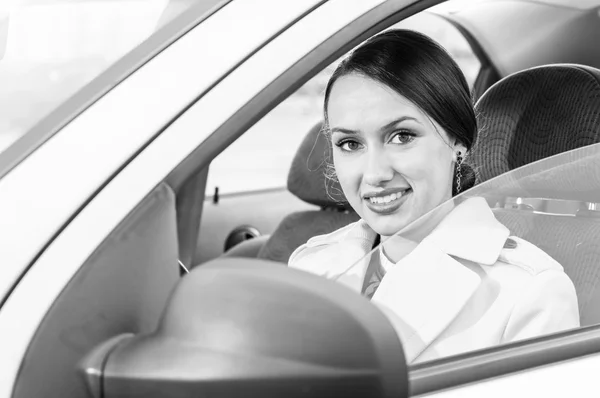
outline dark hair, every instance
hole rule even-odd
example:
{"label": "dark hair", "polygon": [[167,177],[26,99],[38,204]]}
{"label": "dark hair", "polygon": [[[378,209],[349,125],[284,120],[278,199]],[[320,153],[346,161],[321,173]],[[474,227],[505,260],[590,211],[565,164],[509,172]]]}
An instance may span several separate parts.
{"label": "dark hair", "polygon": [[[396,29],[387,31],[373,37],[360,46],[338,65],[328,82],[325,90],[324,109],[325,123],[328,129],[328,120],[327,109],[329,98],[333,85],[340,77],[351,74],[360,74],[383,84],[409,100],[431,117],[453,138],[470,150],[475,142],[477,134],[477,123],[472,100],[468,84],[460,68],[444,48],[425,35],[411,30]],[[461,170],[461,192],[473,186],[475,182],[475,173],[469,165],[464,161]],[[453,179],[452,195],[457,194],[456,179]]]}

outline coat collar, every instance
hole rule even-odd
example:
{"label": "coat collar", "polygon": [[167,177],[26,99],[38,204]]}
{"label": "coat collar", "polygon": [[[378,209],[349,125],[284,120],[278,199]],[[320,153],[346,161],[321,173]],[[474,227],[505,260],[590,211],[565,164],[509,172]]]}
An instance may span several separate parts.
{"label": "coat collar", "polygon": [[510,234],[509,230],[495,218],[485,199],[480,197],[473,197],[465,200],[454,208],[425,239],[439,248],[448,255],[462,259],[486,265],[493,265],[498,259],[506,241]]}
{"label": "coat collar", "polygon": [[[509,230],[495,218],[485,199],[480,197],[474,197],[466,199],[454,207],[449,213],[427,237],[419,245],[433,246],[449,256],[485,265],[493,265],[497,260],[509,235]],[[360,290],[371,257],[368,254],[377,235],[362,219],[336,233],[334,239],[340,243],[337,247],[337,259],[334,273],[338,275],[335,279],[355,290]]]}
{"label": "coat collar", "polygon": [[[478,197],[472,197],[464,200],[455,206],[449,213],[424,240],[434,245],[450,256],[486,265],[493,265],[498,259],[506,241],[510,234],[508,228],[498,221],[484,198]],[[366,247],[371,248],[377,234],[361,219],[348,228],[341,241],[345,243],[370,242]]]}

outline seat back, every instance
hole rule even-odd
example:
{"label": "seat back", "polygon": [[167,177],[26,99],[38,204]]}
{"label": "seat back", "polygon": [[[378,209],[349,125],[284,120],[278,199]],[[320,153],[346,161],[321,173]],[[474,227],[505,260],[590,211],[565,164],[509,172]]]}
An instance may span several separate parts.
{"label": "seat back", "polygon": [[[600,203],[600,178],[594,178],[598,170],[586,170],[577,165],[579,153],[568,153],[556,158],[548,157],[600,142],[600,70],[584,66],[561,64],[534,68],[511,75],[492,86],[476,105],[481,131],[471,156],[480,183],[517,168],[521,168],[486,185],[501,187],[505,178],[507,182],[504,192],[505,196],[519,196],[519,202],[524,198],[535,199],[545,198],[571,208],[585,208],[590,203]],[[587,213],[553,214],[551,210],[538,212],[526,206],[512,210],[500,208],[494,210],[496,217],[510,229],[511,233],[535,244],[559,262],[573,281],[577,291],[582,325],[600,323],[600,216],[598,212]],[[527,177],[528,171],[536,168],[535,173]],[[534,162],[547,158],[544,162]],[[513,183],[513,188],[506,188]]]}
{"label": "seat back", "polygon": [[513,169],[550,156],[600,141],[600,70],[586,66],[569,64],[558,64],[532,68],[506,77],[491,87],[476,104],[476,112],[478,116],[479,135],[470,155],[470,159],[476,170],[478,184]]}
{"label": "seat back", "polygon": [[580,316],[580,321],[582,326],[600,323],[600,218],[591,218],[537,214],[523,211],[502,209],[496,209],[494,213],[497,219],[509,228],[512,234],[520,237],[534,244],[549,254],[564,267],[565,271],[573,282],[577,292]]}
{"label": "seat back", "polygon": [[321,207],[317,210],[293,213],[284,218],[258,253],[258,258],[266,259],[286,263],[294,250],[313,236],[330,233],[359,219],[346,200],[338,183],[326,177],[326,170],[329,159],[330,149],[327,138],[322,132],[322,123],[317,123],[308,133],[298,150],[293,160],[288,177],[288,190],[303,201]]}

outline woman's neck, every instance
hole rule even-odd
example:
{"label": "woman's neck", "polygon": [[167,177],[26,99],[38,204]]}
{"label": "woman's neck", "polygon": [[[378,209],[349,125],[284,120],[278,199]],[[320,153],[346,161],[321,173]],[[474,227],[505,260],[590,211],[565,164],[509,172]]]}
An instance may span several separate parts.
{"label": "woman's neck", "polygon": [[391,262],[396,263],[412,252],[421,241],[431,233],[454,207],[454,201],[450,201],[422,216],[408,226],[392,236],[382,236],[381,240],[384,255],[386,255]]}

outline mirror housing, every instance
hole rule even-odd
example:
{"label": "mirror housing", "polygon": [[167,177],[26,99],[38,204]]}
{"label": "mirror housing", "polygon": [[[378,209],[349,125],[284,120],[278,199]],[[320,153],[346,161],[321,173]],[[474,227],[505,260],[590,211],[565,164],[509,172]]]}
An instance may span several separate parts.
{"label": "mirror housing", "polygon": [[148,335],[118,336],[98,346],[82,362],[81,368],[93,397],[178,397],[199,396],[222,397],[362,397],[408,397],[407,367],[399,337],[384,314],[364,297],[333,281],[271,262],[253,259],[226,258],[216,260],[195,268],[180,281],[169,300],[156,330]]}

